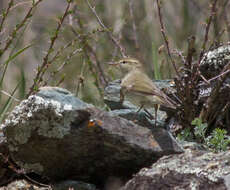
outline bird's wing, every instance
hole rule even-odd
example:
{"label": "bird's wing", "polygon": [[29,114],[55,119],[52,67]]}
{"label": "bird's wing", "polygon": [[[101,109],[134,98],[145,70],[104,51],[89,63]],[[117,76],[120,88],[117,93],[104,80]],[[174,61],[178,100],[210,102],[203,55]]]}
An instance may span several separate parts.
{"label": "bird's wing", "polygon": [[160,90],[155,87],[155,86],[149,77],[145,74],[140,71],[133,71],[126,75],[122,81],[121,86],[121,87],[126,89],[128,91],[133,91],[141,93],[148,95],[158,95],[160,94]]}
{"label": "bird's wing", "polygon": [[162,103],[168,104],[168,106],[172,107],[173,105],[169,100],[165,94],[166,93],[162,92],[159,88],[158,89],[149,77],[145,74],[140,71],[134,71],[132,72],[131,72],[124,77],[121,84],[121,87],[127,91],[136,93],[140,93],[142,94],[156,96],[160,98]]}

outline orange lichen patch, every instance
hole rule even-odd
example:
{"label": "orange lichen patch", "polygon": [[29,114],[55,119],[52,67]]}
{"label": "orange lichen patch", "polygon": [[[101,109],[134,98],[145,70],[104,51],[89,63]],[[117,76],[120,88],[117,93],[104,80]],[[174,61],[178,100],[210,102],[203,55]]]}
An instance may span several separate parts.
{"label": "orange lichen patch", "polygon": [[89,121],[87,127],[93,127],[100,126],[104,123],[100,120],[92,119],[90,120]]}
{"label": "orange lichen patch", "polygon": [[157,141],[151,136],[150,136],[149,140],[149,144],[153,147],[158,148],[156,147],[160,148],[160,147]]}

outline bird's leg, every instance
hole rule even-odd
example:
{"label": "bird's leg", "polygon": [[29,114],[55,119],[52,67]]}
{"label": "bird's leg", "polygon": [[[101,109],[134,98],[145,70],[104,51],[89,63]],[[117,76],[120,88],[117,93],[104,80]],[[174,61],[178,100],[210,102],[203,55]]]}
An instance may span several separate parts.
{"label": "bird's leg", "polygon": [[143,107],[143,106],[142,104],[138,110],[137,110],[136,114],[138,114],[141,110]]}
{"label": "bird's leg", "polygon": [[135,121],[135,117],[138,117],[138,113],[140,112],[144,105],[141,105],[137,111],[135,113],[133,117],[132,121]]}
{"label": "bird's leg", "polygon": [[124,90],[122,89],[120,89],[120,103],[123,104],[124,98]]}
{"label": "bird's leg", "polygon": [[155,113],[155,128],[157,125],[157,112],[159,107],[158,104],[156,104],[154,105]]}
{"label": "bird's leg", "polygon": [[151,120],[155,119],[154,118],[150,112],[146,109],[143,110],[147,113],[147,117]]}

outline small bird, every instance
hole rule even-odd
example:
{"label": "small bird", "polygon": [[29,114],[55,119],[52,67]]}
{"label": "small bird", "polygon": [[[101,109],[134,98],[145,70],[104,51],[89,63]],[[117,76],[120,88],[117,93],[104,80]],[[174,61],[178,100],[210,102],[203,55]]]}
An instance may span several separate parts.
{"label": "small bird", "polygon": [[134,58],[124,58],[116,62],[110,64],[120,66],[121,71],[125,73],[124,77],[121,81],[121,87],[120,98],[122,103],[126,97],[130,102],[140,107],[139,111],[143,108],[149,108],[154,107],[155,109],[155,121],[156,121],[158,106],[161,105],[174,109],[176,109],[175,102],[170,98],[161,90],[157,87],[147,75],[144,70],[144,66],[141,62]]}

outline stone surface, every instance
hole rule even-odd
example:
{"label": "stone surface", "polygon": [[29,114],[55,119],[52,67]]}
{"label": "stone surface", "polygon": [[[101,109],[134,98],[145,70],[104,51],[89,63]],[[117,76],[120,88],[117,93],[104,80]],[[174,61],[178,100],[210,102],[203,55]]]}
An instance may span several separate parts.
{"label": "stone surface", "polygon": [[230,45],[228,44],[229,45],[224,45],[209,51],[206,53],[204,55],[201,61],[200,66],[200,70],[203,76],[207,79],[209,79],[216,76],[221,72],[225,65],[229,63],[230,59]]}
{"label": "stone surface", "polygon": [[0,190],[70,190],[71,188],[74,190],[97,190],[95,186],[91,184],[83,183],[85,182],[73,181],[64,181],[57,184],[50,185],[42,184],[35,184],[35,180],[34,183],[26,180],[16,180],[4,186],[0,187]]}
{"label": "stone surface", "polygon": [[152,131],[120,117],[111,115],[111,113],[105,112],[98,109],[91,105],[87,104],[76,98],[68,91],[58,88],[46,87],[41,89],[38,93],[21,102],[12,112],[8,117],[2,127],[7,138],[7,143],[10,153],[11,158],[21,167],[27,172],[34,172],[43,176],[48,177],[53,180],[75,179],[98,184],[104,183],[109,176],[129,177],[143,167],[150,165],[159,158],[165,155],[176,153],[181,153],[182,149],[168,132],[164,129],[156,128]]}
{"label": "stone surface", "polygon": [[[158,111],[157,115],[157,119],[156,126],[155,125],[155,119],[150,119],[147,113],[146,112],[142,110],[137,113],[138,109],[138,108],[134,109],[123,109],[115,110],[108,112],[113,116],[119,116],[128,120],[133,121],[137,124],[141,126],[149,128],[151,130],[152,130],[156,127],[166,128],[165,127],[165,125],[166,113],[162,111]],[[153,110],[148,110],[152,117],[153,116],[155,115],[154,108]]]}
{"label": "stone surface", "polygon": [[13,169],[12,168],[12,164],[10,167],[9,158],[9,150],[6,141],[6,139],[3,134],[2,129],[1,127],[0,129],[0,186],[5,184],[11,180],[14,173]]}
{"label": "stone surface", "polygon": [[74,190],[98,190],[95,186],[95,185],[90,184],[78,181],[69,180],[65,180],[67,181],[63,181],[52,185],[51,184],[52,190],[69,190],[71,188]]}
{"label": "stone surface", "polygon": [[230,153],[229,151],[216,154],[210,152],[206,152],[196,149],[192,149],[188,148],[183,154],[177,155],[164,156],[155,163],[153,164],[151,168],[144,168],[138,173],[121,189],[124,190],[151,190],[154,186],[154,190],[170,190],[174,189],[193,190],[230,190],[229,180],[230,182]]}
{"label": "stone surface", "polygon": [[0,190],[52,190],[51,188],[47,187],[40,187],[37,185],[32,184],[25,180],[16,180],[2,187],[0,187]]}

